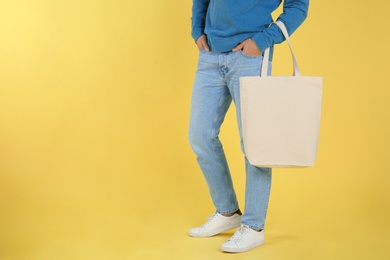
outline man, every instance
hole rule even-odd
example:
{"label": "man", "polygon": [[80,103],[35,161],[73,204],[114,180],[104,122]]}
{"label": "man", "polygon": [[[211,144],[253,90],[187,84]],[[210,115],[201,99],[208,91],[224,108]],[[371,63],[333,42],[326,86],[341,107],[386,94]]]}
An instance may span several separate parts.
{"label": "man", "polygon": [[[244,1],[228,0],[193,0],[192,13],[192,36],[200,50],[199,59],[192,95],[189,137],[191,146],[197,157],[198,162],[206,180],[216,211],[204,225],[189,230],[189,235],[195,237],[208,237],[235,228],[240,227],[231,238],[222,245],[221,250],[225,252],[243,252],[264,244],[264,227],[270,192],[272,169],[252,166],[245,157],[246,175],[245,211],[243,215],[239,208],[228,166],[221,143],[218,137],[221,125],[232,100],[236,104],[237,117],[241,142],[241,147],[243,151],[240,111],[239,77],[259,75],[263,58],[261,54],[267,48],[282,42],[284,38],[279,28],[273,22],[271,13],[281,4],[281,0],[248,0]],[[305,19],[307,15],[309,0],[285,0],[283,6],[283,12],[278,19],[285,24],[290,35],[296,30]]]}

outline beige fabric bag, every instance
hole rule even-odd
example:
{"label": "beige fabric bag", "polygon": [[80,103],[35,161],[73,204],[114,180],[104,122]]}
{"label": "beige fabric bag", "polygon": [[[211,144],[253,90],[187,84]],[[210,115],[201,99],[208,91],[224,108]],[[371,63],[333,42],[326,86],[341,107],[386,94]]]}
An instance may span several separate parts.
{"label": "beige fabric bag", "polygon": [[269,49],[265,50],[263,63],[261,71],[261,76],[247,77],[240,78],[240,90],[242,130],[245,154],[251,164],[260,167],[292,167],[313,166],[316,158],[320,124],[322,93],[322,77],[301,76],[299,68],[290,44],[288,33],[283,23],[279,21],[276,23],[282,31],[290,48],[293,60],[294,72],[293,76],[267,76],[268,71]]}

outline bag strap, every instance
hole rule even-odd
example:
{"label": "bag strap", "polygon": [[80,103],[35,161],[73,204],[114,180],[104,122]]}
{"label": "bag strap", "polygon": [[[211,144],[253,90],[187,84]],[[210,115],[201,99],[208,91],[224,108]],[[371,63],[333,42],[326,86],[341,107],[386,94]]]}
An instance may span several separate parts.
{"label": "bag strap", "polygon": [[[292,57],[293,63],[293,76],[301,76],[300,70],[297,61],[293,52],[289,37],[287,30],[285,26],[281,21],[274,22],[281,30],[289,46]],[[268,68],[269,60],[270,48],[267,48],[264,52],[264,56],[260,76],[265,77],[269,76],[268,75]]]}

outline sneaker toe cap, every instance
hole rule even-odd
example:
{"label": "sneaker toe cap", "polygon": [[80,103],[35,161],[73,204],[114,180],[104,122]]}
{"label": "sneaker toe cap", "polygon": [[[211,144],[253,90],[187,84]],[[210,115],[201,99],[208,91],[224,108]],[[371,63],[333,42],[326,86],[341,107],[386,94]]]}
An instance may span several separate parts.
{"label": "sneaker toe cap", "polygon": [[223,251],[235,249],[238,249],[239,247],[237,243],[233,241],[228,241],[224,243],[221,248]]}
{"label": "sneaker toe cap", "polygon": [[189,230],[188,234],[193,237],[205,236],[206,235],[203,229],[199,228],[193,228]]}
{"label": "sneaker toe cap", "polygon": [[188,234],[191,235],[195,235],[200,233],[199,230],[199,228],[193,228],[189,230]]}

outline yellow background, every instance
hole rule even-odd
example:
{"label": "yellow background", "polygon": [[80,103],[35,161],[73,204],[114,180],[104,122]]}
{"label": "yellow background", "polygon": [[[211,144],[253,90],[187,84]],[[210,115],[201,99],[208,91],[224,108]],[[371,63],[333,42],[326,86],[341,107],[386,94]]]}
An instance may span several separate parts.
{"label": "yellow background", "polygon": [[[389,1],[311,1],[309,17],[292,38],[292,43],[304,75],[320,75],[324,77],[323,113],[318,158],[314,168],[274,170],[273,185],[266,226],[266,245],[244,254],[233,255],[220,252],[219,247],[233,232],[228,232],[210,239],[193,239],[185,235],[188,229],[203,222],[214,210],[203,178],[187,140],[190,95],[197,61],[197,51],[190,35],[191,1],[79,0],[56,1],[42,0],[0,0],[0,259],[95,259],[382,259],[388,259],[390,255],[390,165],[390,112]],[[238,197],[243,209],[245,173],[234,114],[232,106],[221,134],[232,171]],[[277,46],[274,62],[274,74],[290,74],[291,62],[287,45]]]}

